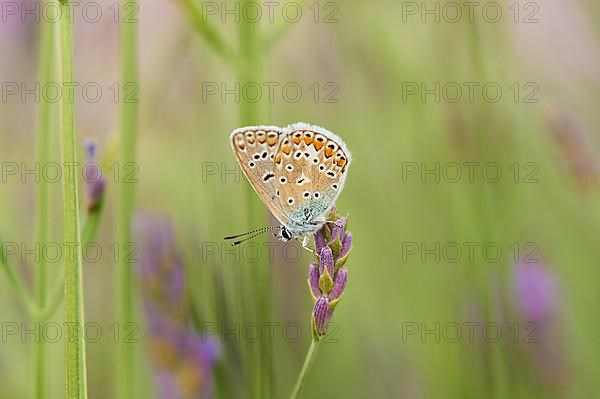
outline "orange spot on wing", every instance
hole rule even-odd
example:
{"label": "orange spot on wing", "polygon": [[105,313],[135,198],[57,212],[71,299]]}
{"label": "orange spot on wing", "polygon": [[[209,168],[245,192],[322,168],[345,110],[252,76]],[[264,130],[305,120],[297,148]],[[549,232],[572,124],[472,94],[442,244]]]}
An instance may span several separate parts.
{"label": "orange spot on wing", "polygon": [[263,134],[262,136],[258,136],[258,142],[262,144],[263,143],[266,141],[266,138]]}
{"label": "orange spot on wing", "polygon": [[315,142],[314,140],[314,146],[317,151],[319,151],[324,145],[325,144],[321,141],[316,140]]}
{"label": "orange spot on wing", "polygon": [[268,140],[268,145],[270,146],[274,146],[277,142],[277,138],[276,136],[274,137],[268,137],[267,142]]}
{"label": "orange spot on wing", "polygon": [[341,158],[337,160],[337,165],[340,166],[340,167],[345,165],[346,164],[346,160],[343,158]]}
{"label": "orange spot on wing", "polygon": [[287,145],[283,145],[285,146],[282,146],[282,152],[283,152],[287,155],[289,155],[291,151],[291,146]]}
{"label": "orange spot on wing", "polygon": [[331,157],[334,153],[334,150],[330,149],[331,148],[326,148],[325,151],[325,157],[327,158]]}
{"label": "orange spot on wing", "polygon": [[306,145],[310,145],[313,141],[313,138],[308,136],[305,136],[304,139],[304,141]]}
{"label": "orange spot on wing", "polygon": [[301,137],[295,137],[294,136],[293,141],[296,144],[300,144],[300,143],[302,139]]}

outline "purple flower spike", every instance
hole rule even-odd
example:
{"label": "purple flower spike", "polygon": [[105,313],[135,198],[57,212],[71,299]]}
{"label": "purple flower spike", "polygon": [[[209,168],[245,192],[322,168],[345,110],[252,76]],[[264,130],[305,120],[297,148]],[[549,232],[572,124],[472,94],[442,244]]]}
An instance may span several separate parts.
{"label": "purple flower spike", "polygon": [[340,218],[334,210],[330,216],[336,220],[330,234],[329,226],[325,224],[322,229],[316,232],[314,237],[315,245],[315,252],[318,256],[318,264],[310,264],[308,274],[308,284],[312,295],[315,301],[312,317],[313,338],[317,340],[325,334],[325,326],[332,316],[334,309],[337,305],[345,289],[348,277],[348,270],[342,267],[347,260],[352,246],[352,235],[345,232],[347,218]]}
{"label": "purple flower spike", "polygon": [[330,240],[331,242],[334,241],[339,238],[341,241],[343,238],[343,236],[346,223],[346,219],[345,218],[341,218],[336,221],[335,221]]}
{"label": "purple flower spike", "polygon": [[85,140],[84,144],[87,154],[88,161],[89,160],[95,160],[96,150],[96,145],[94,140],[88,138],[88,139]]}
{"label": "purple flower spike", "polygon": [[328,297],[329,301],[333,301],[340,298],[345,288],[347,281],[348,273],[346,268],[340,268],[336,274],[333,287]]}
{"label": "purple flower spike", "polygon": [[312,263],[309,267],[308,283],[312,294],[315,299],[322,295],[319,286],[319,276],[320,278],[319,270],[318,266],[316,264]]}
{"label": "purple flower spike", "polygon": [[342,242],[342,248],[339,255],[339,258],[342,258],[346,256],[349,252],[351,248],[352,244],[352,235],[351,233],[346,233]]}
{"label": "purple flower spike", "polygon": [[315,237],[315,250],[317,254],[320,254],[323,248],[327,245],[323,232],[320,230],[316,232]]}
{"label": "purple flower spike", "polygon": [[86,192],[86,207],[88,213],[93,213],[99,210],[104,194],[106,182],[106,178],[102,173],[100,166],[95,162],[96,148],[95,142],[88,138],[85,142],[85,146],[87,154],[87,159],[84,168],[84,177]]}
{"label": "purple flower spike", "polygon": [[135,223],[136,241],[141,243],[139,272],[150,345],[150,352],[157,389],[161,398],[181,399],[186,398],[211,398],[213,372],[215,362],[219,355],[218,342],[194,329],[190,321],[184,293],[185,287],[185,271],[182,259],[176,246],[176,242],[171,225],[167,220],[155,218],[145,218]]}
{"label": "purple flower spike", "polygon": [[329,275],[333,277],[334,273],[334,259],[332,250],[328,247],[326,247],[322,249],[320,256],[320,266],[319,270],[322,274],[324,271],[326,267],[328,269]]}
{"label": "purple flower spike", "polygon": [[326,325],[328,318],[329,309],[328,302],[327,298],[323,297],[319,297],[315,303],[313,312],[315,325],[314,326],[315,332],[320,336],[325,335],[326,329]]}

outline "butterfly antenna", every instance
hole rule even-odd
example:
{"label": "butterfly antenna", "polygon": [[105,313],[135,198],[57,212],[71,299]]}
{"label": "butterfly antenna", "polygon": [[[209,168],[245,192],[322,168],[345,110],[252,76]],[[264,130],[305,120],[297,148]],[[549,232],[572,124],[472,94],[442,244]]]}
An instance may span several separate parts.
{"label": "butterfly antenna", "polygon": [[248,239],[260,234],[270,231],[276,228],[278,226],[267,226],[244,233],[231,236],[224,237],[225,240],[228,240],[237,238],[252,234],[252,236],[247,238]]}
{"label": "butterfly antenna", "polygon": [[266,228],[265,228],[260,231],[256,232],[256,233],[249,236],[233,242],[232,245],[235,246],[240,244],[251,239],[268,231],[272,230],[278,226],[271,226]]}

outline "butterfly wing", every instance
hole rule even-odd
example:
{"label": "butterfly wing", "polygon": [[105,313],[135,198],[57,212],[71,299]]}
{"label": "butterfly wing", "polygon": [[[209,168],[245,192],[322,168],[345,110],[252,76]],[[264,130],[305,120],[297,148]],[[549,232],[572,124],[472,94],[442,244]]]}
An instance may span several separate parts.
{"label": "butterfly wing", "polygon": [[[275,195],[279,200],[283,212],[298,225],[302,225],[309,213],[313,220],[324,220],[334,205],[343,188],[351,159],[351,154],[342,140],[334,134],[323,128],[302,123],[297,123],[284,129],[279,147],[274,157]],[[307,231],[311,230],[311,226],[306,226]]]}
{"label": "butterfly wing", "polygon": [[283,136],[281,128],[273,126],[250,126],[237,129],[231,133],[230,138],[232,149],[243,172],[247,179],[262,201],[273,215],[281,222],[285,222],[283,213],[279,203],[275,197],[275,188],[274,157]]}

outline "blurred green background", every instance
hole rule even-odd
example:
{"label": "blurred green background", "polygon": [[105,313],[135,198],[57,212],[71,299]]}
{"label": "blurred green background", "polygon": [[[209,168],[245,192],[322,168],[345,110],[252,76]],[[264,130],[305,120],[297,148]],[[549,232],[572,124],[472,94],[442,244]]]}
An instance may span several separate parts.
{"label": "blurred green background", "polygon": [[[272,223],[237,168],[228,141],[229,132],[244,124],[286,125],[298,121],[321,125],[342,137],[353,154],[353,165],[336,209],[350,216],[349,229],[354,237],[348,285],[333,319],[333,330],[321,348],[302,397],[311,398],[589,398],[598,397],[600,304],[597,239],[600,228],[598,142],[600,79],[600,9],[595,1],[481,2],[471,12],[464,2],[327,1],[294,3],[303,15],[296,23],[282,19],[285,1],[275,8],[273,23],[264,4],[258,23],[245,22],[243,1],[192,3],[206,14],[195,18],[184,0],[141,2],[139,12],[139,132],[137,141],[136,212],[141,219],[157,216],[170,221],[185,272],[184,319],[220,347],[216,365],[197,384],[211,387],[214,398],[280,398],[289,395],[311,340],[309,321],[313,303],[305,281],[311,254],[297,255],[299,243],[267,245],[264,240],[232,250],[221,238]],[[35,164],[35,115],[38,104],[31,96],[7,95],[5,82],[36,83],[40,24],[28,19],[25,23],[3,13],[0,58],[3,99],[0,110],[0,158],[4,169],[0,193],[0,240],[33,246],[34,178],[6,175],[6,164]],[[83,85],[94,81],[102,90],[101,100],[93,102],[76,90],[76,128],[84,161],[83,139],[95,138],[103,165],[114,165],[119,105],[111,85],[119,81],[118,27],[109,0],[97,2],[104,16],[97,22],[75,19],[75,79]],[[100,261],[84,263],[85,319],[101,326],[102,338],[87,345],[89,398],[114,398],[118,366],[111,327],[115,322],[115,268],[110,247],[115,241],[115,184],[112,171],[107,171],[106,199],[96,240],[104,251]],[[3,276],[0,280],[2,339],[0,343],[0,398],[26,398],[32,395],[32,352],[36,336],[21,333],[34,325]],[[155,366],[165,355],[151,338],[144,311],[144,279],[139,280],[134,294],[139,312],[135,374],[136,397],[202,397],[194,393],[177,396],[158,395]],[[48,345],[49,379],[46,397],[63,397],[64,340]],[[236,66],[219,55],[202,30],[209,23],[245,60]],[[62,237],[61,184],[52,185],[54,238]],[[12,264],[29,285],[34,258],[11,257]],[[139,239],[139,259],[153,251]],[[62,263],[51,264],[51,280],[59,277]],[[191,377],[179,375],[174,381],[183,387]],[[12,324],[19,327],[16,336],[6,333]],[[136,237],[150,233],[151,227],[136,231]],[[287,8],[287,19],[295,19],[295,9]],[[262,88],[260,99],[254,103],[256,86]],[[237,6],[241,17],[225,13]],[[63,323],[60,311],[51,320]],[[53,148],[58,161],[58,138]]]}

